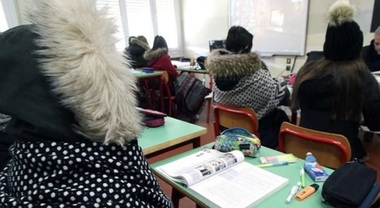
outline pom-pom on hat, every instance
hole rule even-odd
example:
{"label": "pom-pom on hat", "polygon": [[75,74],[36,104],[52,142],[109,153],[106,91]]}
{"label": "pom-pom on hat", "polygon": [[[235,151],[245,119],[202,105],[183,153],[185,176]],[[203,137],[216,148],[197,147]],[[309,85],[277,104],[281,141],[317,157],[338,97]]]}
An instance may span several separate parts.
{"label": "pom-pom on hat", "polygon": [[359,57],[363,44],[363,34],[359,26],[353,19],[355,12],[354,8],[347,0],[341,0],[336,2],[330,7],[328,15],[329,22],[326,33],[324,47],[324,54],[325,58],[336,61],[349,60]]}

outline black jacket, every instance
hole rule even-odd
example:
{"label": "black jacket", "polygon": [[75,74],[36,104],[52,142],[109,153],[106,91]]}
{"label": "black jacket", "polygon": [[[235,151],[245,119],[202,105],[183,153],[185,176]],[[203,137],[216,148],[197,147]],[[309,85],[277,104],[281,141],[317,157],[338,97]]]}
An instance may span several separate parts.
{"label": "black jacket", "polygon": [[147,44],[140,40],[136,38],[132,38],[129,46],[125,50],[125,52],[129,57],[131,65],[134,68],[139,68],[148,66],[147,64],[147,60],[144,59],[143,55],[145,51],[149,49],[149,47]]}
{"label": "black jacket", "polygon": [[362,58],[365,62],[370,70],[371,71],[380,71],[380,56],[376,51],[374,48],[374,40],[372,40],[370,44],[370,45],[363,47],[361,57],[362,55]]}
{"label": "black jacket", "polygon": [[[352,157],[356,157],[359,159],[366,154],[364,149],[358,137],[360,122],[354,121],[339,121],[331,119],[331,111],[335,94],[333,90],[335,88],[334,77],[333,75],[325,75],[313,80],[304,82],[299,88],[299,105],[301,109],[301,114],[300,125],[304,127],[322,131],[341,134],[345,136],[350,142],[352,150]],[[363,101],[363,106],[362,113],[364,120],[364,124],[374,131],[380,130],[380,95],[378,83],[370,72],[371,71],[366,70],[364,78]]]}

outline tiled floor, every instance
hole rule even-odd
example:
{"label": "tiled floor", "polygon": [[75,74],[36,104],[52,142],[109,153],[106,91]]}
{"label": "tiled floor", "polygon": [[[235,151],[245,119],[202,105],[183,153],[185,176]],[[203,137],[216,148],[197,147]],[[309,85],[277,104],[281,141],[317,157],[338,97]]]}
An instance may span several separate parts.
{"label": "tiled floor", "polygon": [[[378,174],[377,181],[380,182],[380,135],[374,135],[371,140],[367,140],[363,141],[365,147],[369,155],[369,160],[365,163],[370,167],[376,169]],[[204,108],[199,120],[196,124],[207,128],[207,134],[201,137],[201,145],[203,145],[212,142],[215,138],[213,129],[212,124],[212,120],[210,123],[206,123],[206,108]],[[189,150],[193,147],[190,145],[188,145],[177,149],[169,153],[166,153],[149,159],[150,164],[155,162],[187,150]],[[183,198],[180,202],[180,208],[195,208],[195,203],[191,201],[191,200],[187,198]],[[166,194],[170,197],[171,193],[171,187],[164,182],[160,180],[162,188]],[[363,137],[363,133],[361,133],[360,136]],[[212,114],[209,118],[213,118]]]}

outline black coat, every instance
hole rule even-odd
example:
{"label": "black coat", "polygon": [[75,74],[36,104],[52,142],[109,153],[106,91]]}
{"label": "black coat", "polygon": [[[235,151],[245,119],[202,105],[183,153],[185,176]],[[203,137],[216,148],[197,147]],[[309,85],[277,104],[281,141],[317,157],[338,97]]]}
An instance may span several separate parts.
{"label": "black coat", "polygon": [[[334,77],[331,75],[327,75],[316,79],[304,82],[299,88],[299,105],[301,109],[301,114],[300,125],[304,127],[322,131],[340,134],[344,135],[350,142],[352,150],[352,157],[355,157],[359,159],[366,155],[364,148],[358,137],[359,129],[361,124],[357,121],[339,121],[331,119],[331,111],[335,94],[332,89],[335,89]],[[366,70],[364,79],[363,106],[362,112],[364,120],[364,124],[374,131],[380,131],[380,95],[378,83],[370,72],[371,71]]]}
{"label": "black coat", "polygon": [[371,71],[380,71],[380,56],[376,51],[374,48],[374,40],[372,40],[370,45],[363,47],[361,57],[362,55],[362,58],[365,62],[370,70]]}
{"label": "black coat", "polygon": [[148,66],[147,61],[144,57],[143,54],[144,56],[145,51],[149,49],[149,47],[147,44],[136,38],[132,38],[132,39],[129,46],[125,50],[125,52],[129,57],[131,65],[134,68],[139,68]]}

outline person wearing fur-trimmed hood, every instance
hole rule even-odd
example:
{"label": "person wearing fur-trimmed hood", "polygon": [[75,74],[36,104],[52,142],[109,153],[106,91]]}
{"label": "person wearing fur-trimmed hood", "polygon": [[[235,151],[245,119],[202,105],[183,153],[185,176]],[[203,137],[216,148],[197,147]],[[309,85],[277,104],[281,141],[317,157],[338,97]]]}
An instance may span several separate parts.
{"label": "person wearing fur-trimmed hood", "polygon": [[165,71],[167,72],[169,76],[169,80],[175,80],[175,78],[179,76],[179,74],[174,66],[171,62],[171,59],[168,53],[168,46],[165,39],[161,36],[157,35],[158,36],[155,36],[153,45],[152,49],[148,50],[144,53],[144,57],[148,62],[148,66],[153,68],[156,70],[160,70]]}
{"label": "person wearing fur-trimmed hood", "polygon": [[10,148],[11,160],[0,174],[0,207],[161,207],[173,207],[172,203],[162,191],[136,139],[141,132],[141,116],[136,108],[137,102],[135,97],[136,79],[132,72],[124,69],[130,66],[123,54],[116,50],[115,26],[106,9],[97,9],[95,0],[40,0],[32,2],[28,11],[31,24],[14,27],[0,35],[0,71],[0,112],[12,116],[6,130],[16,141]]}
{"label": "person wearing fur-trimmed hood", "polygon": [[127,53],[128,57],[129,57],[132,68],[139,68],[148,66],[147,60],[145,60],[144,56],[143,56],[146,51],[150,49],[150,48],[146,39],[144,36],[139,36],[135,37],[130,37],[129,45],[125,50],[124,52]]}
{"label": "person wearing fur-trimmed hood", "polygon": [[330,8],[328,14],[329,21],[325,36],[325,41],[323,47],[324,58],[306,63],[298,72],[293,88],[292,101],[292,106],[293,110],[300,108],[301,110],[300,125],[311,129],[344,135],[350,143],[352,153],[350,157],[363,161],[368,159],[367,153],[361,141],[358,137],[359,133],[359,128],[363,121],[368,128],[374,131],[380,131],[380,93],[378,85],[375,79],[364,62],[360,57],[363,43],[363,34],[358,24],[354,21],[355,9],[347,0],[341,0],[334,3]]}
{"label": "person wearing fur-trimmed hood", "polygon": [[286,83],[283,83],[277,79],[272,77],[267,67],[256,52],[251,52],[252,47],[253,35],[244,28],[240,26],[233,26],[229,29],[226,41],[226,49],[214,49],[206,59],[206,68],[209,74],[214,78],[215,86],[213,90],[214,102],[230,106],[249,107],[253,108],[256,113],[259,120],[259,133],[262,144],[267,147],[276,148],[278,144],[277,139],[280,126],[283,121],[290,121],[285,113],[277,108],[279,105],[286,104],[289,98],[289,92],[286,87]]}

